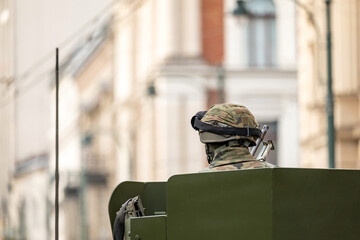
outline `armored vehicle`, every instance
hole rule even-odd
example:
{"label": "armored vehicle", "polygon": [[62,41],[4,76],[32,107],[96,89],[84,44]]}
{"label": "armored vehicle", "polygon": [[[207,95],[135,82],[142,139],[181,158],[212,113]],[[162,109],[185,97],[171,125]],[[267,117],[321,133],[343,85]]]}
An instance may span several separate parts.
{"label": "armored vehicle", "polygon": [[[319,240],[360,239],[360,171],[354,170],[278,168],[243,170],[189,174],[172,176],[167,182],[123,182],[115,188],[109,202],[109,216],[112,230],[122,225],[123,238],[127,240],[194,240],[204,239],[209,240],[232,239],[261,240],[306,240],[310,239]],[[119,210],[128,199],[133,202],[132,207]],[[122,223],[116,220],[121,211],[124,216]]]}

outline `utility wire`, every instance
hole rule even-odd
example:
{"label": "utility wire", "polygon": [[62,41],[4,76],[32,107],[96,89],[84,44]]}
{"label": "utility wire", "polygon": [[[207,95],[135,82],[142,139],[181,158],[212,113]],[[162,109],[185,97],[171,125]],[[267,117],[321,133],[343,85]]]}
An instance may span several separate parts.
{"label": "utility wire", "polygon": [[[42,81],[44,76],[49,75],[53,70],[46,70],[40,74],[35,77],[31,80],[23,85],[15,89],[15,96],[18,97],[23,94]],[[106,7],[98,14],[91,20],[59,45],[60,46],[64,47],[75,38],[77,37],[77,35],[83,32],[89,24],[92,24],[98,20],[101,15],[107,10],[111,9],[116,2],[116,0]],[[110,32],[113,25],[121,20],[121,23],[129,19],[136,11],[136,10],[140,8],[146,0],[139,0],[131,6],[129,11],[127,15],[114,19],[108,24],[109,28],[105,31]],[[41,65],[47,62],[48,58],[52,55],[48,54],[35,64],[28,70],[24,73],[15,78],[18,79],[24,78],[29,75],[30,72],[36,69]],[[12,101],[16,99],[9,99],[9,96],[8,99],[2,100],[0,103],[0,108],[4,107]],[[88,37],[89,35],[85,36]]]}
{"label": "utility wire", "polygon": [[[57,46],[61,48],[73,41],[76,38],[84,31],[88,28],[95,22],[101,18],[104,14],[106,12],[112,9],[113,5],[118,1],[114,0],[110,4],[106,6],[89,21],[83,25],[77,30]],[[25,78],[29,75],[30,75],[32,71],[36,69],[40,66],[47,62],[53,55],[53,51],[51,51],[48,53],[39,60],[25,71],[18,76],[15,77],[13,81],[18,80]]]}
{"label": "utility wire", "polygon": [[[60,48],[64,47],[75,39],[87,29],[92,25],[98,21],[103,17],[106,12],[111,11],[114,6],[119,0],[115,0],[105,7],[97,14],[90,20],[82,26],[76,31],[57,46]],[[14,78],[14,80],[18,80],[24,78],[26,78],[32,71],[36,69],[40,66],[48,61],[52,56],[53,52],[50,52],[47,54],[23,73],[18,76]],[[143,0],[140,0],[132,6],[129,15],[124,17],[126,18],[130,17],[142,4]],[[122,18],[119,18],[114,20],[108,25],[111,26],[119,20]]]}

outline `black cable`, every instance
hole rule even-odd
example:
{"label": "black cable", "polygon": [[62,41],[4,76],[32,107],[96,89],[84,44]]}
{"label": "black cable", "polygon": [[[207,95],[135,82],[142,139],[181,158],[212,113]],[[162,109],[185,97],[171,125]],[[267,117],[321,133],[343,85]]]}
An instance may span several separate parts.
{"label": "black cable", "polygon": [[56,95],[55,99],[56,105],[56,112],[55,133],[55,137],[56,135],[55,144],[55,240],[59,240],[59,165],[59,145],[58,140],[59,138],[58,133],[59,127],[58,129],[59,121],[58,123],[59,101],[59,73],[58,58],[59,60],[58,53],[58,48],[56,48],[56,64],[55,68],[56,76]]}

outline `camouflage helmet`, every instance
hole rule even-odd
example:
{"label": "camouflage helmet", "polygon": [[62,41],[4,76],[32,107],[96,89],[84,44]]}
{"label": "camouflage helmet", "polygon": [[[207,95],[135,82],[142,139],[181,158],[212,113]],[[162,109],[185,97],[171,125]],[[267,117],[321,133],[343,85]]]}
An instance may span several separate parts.
{"label": "camouflage helmet", "polygon": [[204,143],[209,143],[226,142],[232,140],[243,140],[249,143],[248,147],[256,145],[256,139],[261,135],[261,131],[258,127],[258,124],[253,115],[245,106],[235,104],[225,103],[223,104],[218,104],[214,105],[207,111],[199,112],[193,117],[191,121],[193,128],[199,131],[200,141]]}

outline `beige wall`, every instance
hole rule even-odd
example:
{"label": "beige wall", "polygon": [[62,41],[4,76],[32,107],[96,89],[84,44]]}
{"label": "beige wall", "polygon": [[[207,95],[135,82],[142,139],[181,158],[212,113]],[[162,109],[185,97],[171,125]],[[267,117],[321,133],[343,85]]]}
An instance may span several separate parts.
{"label": "beige wall", "polygon": [[[359,127],[360,121],[359,116],[359,88],[360,74],[359,70],[360,44],[359,23],[360,2],[355,0],[334,0],[332,6],[331,18],[332,24],[333,54],[333,81],[334,103],[334,116],[336,132],[336,167],[343,168],[359,168],[360,151],[359,144]],[[303,2],[314,14],[315,26],[309,21],[304,11],[300,8],[298,9],[299,15],[298,28],[300,37],[298,42],[299,52],[299,91],[300,113],[301,165],[305,167],[328,167],[327,138],[327,117],[325,108],[327,84],[327,77],[325,29],[325,6],[324,2],[308,0]]]}
{"label": "beige wall", "polygon": [[13,129],[14,129],[13,120],[14,115],[13,108],[13,88],[14,66],[14,53],[13,49],[14,31],[14,18],[13,1],[7,0],[0,0],[0,157],[0,227],[0,239],[3,239],[10,234],[9,217],[9,211],[10,199],[9,192],[11,184],[11,170],[13,166],[14,143],[13,145],[14,136]]}
{"label": "beige wall", "polygon": [[14,1],[15,14],[15,36],[14,41],[15,63],[16,86],[19,90],[16,103],[16,160],[21,161],[47,152],[50,146],[48,144],[48,131],[50,127],[49,112],[50,107],[49,102],[50,97],[49,84],[49,77],[54,69],[55,53],[55,48],[60,47],[60,61],[65,58],[73,48],[83,38],[88,35],[90,31],[96,27],[95,21],[89,24],[90,20],[103,9],[106,5],[110,3],[110,0],[101,1],[97,0],[77,1],[68,0],[62,1],[43,1],[39,0],[23,1]]}
{"label": "beige wall", "polygon": [[[50,127],[54,119],[50,110],[53,98],[50,99],[52,82],[54,78],[55,47],[60,47],[60,63],[79,41],[83,37],[97,27],[94,21],[89,21],[112,1],[108,0],[102,1],[97,0],[75,1],[68,0],[62,1],[44,1],[34,0],[28,1],[12,0],[0,0],[0,12],[6,4],[13,4],[13,11],[10,11],[10,22],[15,23],[12,29],[0,24],[0,78],[2,82],[4,77],[15,77],[15,83],[8,89],[2,89],[4,84],[0,83],[0,102],[3,102],[3,90],[10,96],[16,86],[16,100],[7,108],[0,107],[0,153],[2,157],[0,163],[2,167],[0,171],[0,198],[4,188],[9,183],[3,179],[6,175],[1,171],[11,172],[13,180],[9,203],[9,226],[14,234],[18,234],[19,224],[20,200],[27,204],[26,213],[29,219],[24,222],[29,230],[26,239],[50,239],[47,235],[49,230],[46,217],[47,198],[51,193],[48,186],[52,189],[51,181],[52,167],[49,175],[49,168],[47,164],[42,165],[34,171],[32,163],[39,156],[49,155],[50,149],[54,149],[54,132]],[[81,141],[76,141],[77,134],[76,130],[68,134],[73,138],[72,147],[64,147],[64,152],[69,156],[68,160],[76,159],[77,155],[74,150]],[[20,170],[12,166],[7,166],[1,161],[6,161],[14,163],[16,159],[19,166],[27,167],[27,172],[15,175],[15,170]],[[25,194],[25,190],[37,193],[36,198]],[[71,115],[66,105],[62,113]],[[12,143],[16,146],[15,150],[7,146]],[[32,221],[31,215],[37,215],[36,221]],[[54,158],[47,157],[46,163]],[[71,102],[62,102],[71,106]],[[11,123],[16,130],[11,130]],[[35,210],[32,205],[38,206]],[[52,221],[49,227],[53,228]],[[78,30],[87,23],[80,31]],[[60,235],[63,235],[62,228]]]}
{"label": "beige wall", "polygon": [[[119,145],[116,151],[117,159],[117,178],[118,182],[131,179],[144,181],[155,180],[164,180],[176,173],[200,170],[204,164],[199,158],[203,157],[203,149],[189,123],[191,116],[206,105],[205,88],[201,82],[205,80],[204,73],[207,69],[200,60],[201,49],[200,12],[200,0],[149,0],[147,1],[121,1],[117,13],[119,20],[114,27],[115,43],[115,62],[114,105],[117,113],[116,120],[116,129],[119,134]],[[151,80],[155,83],[157,93],[154,97],[147,94],[147,87]],[[128,8],[134,14],[125,14]]]}

